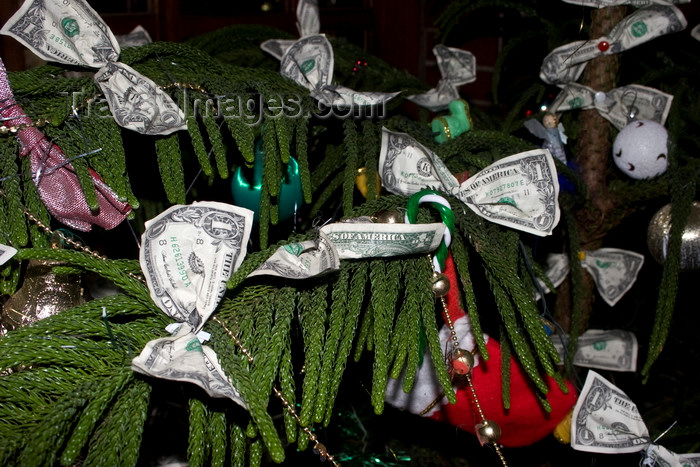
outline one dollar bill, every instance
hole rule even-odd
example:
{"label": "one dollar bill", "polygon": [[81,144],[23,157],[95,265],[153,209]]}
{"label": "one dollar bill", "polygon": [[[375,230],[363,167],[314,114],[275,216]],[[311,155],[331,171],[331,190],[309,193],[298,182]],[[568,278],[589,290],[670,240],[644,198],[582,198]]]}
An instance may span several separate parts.
{"label": "one dollar bill", "polygon": [[[637,367],[638,343],[634,333],[622,330],[604,330],[588,329],[578,339],[576,352],[573,359],[573,364],[577,366],[622,372],[635,372]],[[551,335],[552,342],[561,357],[560,363],[564,360],[565,347],[558,335]]]}
{"label": "one dollar bill", "polygon": [[594,371],[589,370],[587,378],[573,411],[571,433],[571,445],[574,449],[582,451],[606,453],[627,453],[640,451],[646,448],[650,441],[648,430],[636,406],[625,393]]}
{"label": "one dollar bill", "polygon": [[145,224],[146,229],[142,237],[140,253],[140,263],[153,300],[160,309],[179,322],[187,323],[198,332],[213,312],[226,291],[226,283],[230,276],[241,264],[245,256],[253,221],[253,212],[244,208],[217,202],[196,202],[190,205],[177,205],[173,206]]}
{"label": "one dollar bill", "polygon": [[635,252],[614,248],[602,248],[597,250],[586,251],[581,264],[592,276],[598,291],[603,298],[610,306],[614,306],[634,284],[644,261],[644,256]]}

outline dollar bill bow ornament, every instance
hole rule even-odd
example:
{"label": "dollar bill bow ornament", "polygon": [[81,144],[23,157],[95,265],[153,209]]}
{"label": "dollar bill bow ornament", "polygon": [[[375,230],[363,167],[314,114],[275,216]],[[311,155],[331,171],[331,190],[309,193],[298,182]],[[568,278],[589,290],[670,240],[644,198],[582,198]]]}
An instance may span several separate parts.
{"label": "dollar bill bow ornament", "polygon": [[142,134],[163,135],[186,128],[184,115],[176,103],[152,81],[127,65],[117,61],[121,51],[117,39],[96,11],[84,0],[27,0],[1,29],[1,33],[15,38],[44,60],[97,69],[94,79],[104,94],[112,114],[119,125]]}
{"label": "dollar bill bow ornament", "polygon": [[688,24],[683,14],[676,6],[669,4],[651,4],[634,12],[625,18],[612,29],[608,36],[586,41],[577,41],[555,48],[543,61],[540,74],[540,78],[545,82],[551,84],[564,84],[577,81],[590,60],[601,55],[608,55],[622,52],[660,36],[683,30]]}
{"label": "dollar bill bow ornament", "polygon": [[537,149],[505,157],[488,166],[460,184],[437,155],[407,134],[394,132],[383,128],[381,152],[379,162],[379,171],[383,186],[391,193],[408,197],[424,188],[434,189],[454,196],[465,204],[478,215],[492,222],[540,236],[550,235],[559,220],[560,214],[558,199],[559,186],[553,157],[547,149]]}
{"label": "dollar bill bow ornament", "polygon": [[596,91],[586,86],[576,83],[568,83],[564,85],[560,85],[563,89],[551,104],[550,111],[557,113],[569,110],[579,109],[583,110],[596,109],[601,116],[613,124],[618,130],[622,130],[631,120],[649,120],[664,125],[672,104],[674,96],[649,87],[633,84],[617,88],[606,92]]}
{"label": "dollar bill bow ornament", "polygon": [[200,202],[189,205],[175,205],[146,223],[140,250],[140,263],[153,301],[164,313],[178,321],[167,328],[173,336],[152,340],[132,362],[132,370],[155,377],[194,383],[201,387],[212,397],[227,397],[245,408],[245,403],[220,366],[214,351],[201,343],[208,338],[207,333],[199,332],[225,293],[227,280],[240,265],[245,257],[253,220],[253,212],[244,208],[216,202]]}
{"label": "dollar bill bow ornament", "polygon": [[131,206],[119,200],[117,194],[91,169],[90,174],[94,186],[98,205],[94,209],[89,205],[81,188],[77,174],[61,149],[47,138],[35,125],[16,101],[11,89],[4,64],[0,58],[0,117],[5,125],[17,129],[15,135],[20,144],[22,156],[29,156],[33,180],[42,201],[53,217],[69,227],[83,231],[90,231],[93,224],[108,229],[112,229],[121,223],[131,211]]}
{"label": "dollar bill bow ornament", "polygon": [[408,96],[407,99],[431,111],[445,110],[452,101],[460,98],[457,87],[476,81],[476,59],[472,53],[461,49],[438,44],[433,49],[441,75],[437,86],[422,94]]}
{"label": "dollar bill bow ornament", "polygon": [[574,408],[571,427],[571,447],[580,451],[617,454],[639,452],[644,456],[639,465],[652,467],[657,466],[680,467],[700,465],[700,454],[690,454],[678,455],[656,444],[657,439],[652,442],[647,428],[636,406],[624,392],[595,372],[589,370],[586,381]]}
{"label": "dollar bill bow ornament", "polygon": [[284,76],[293,80],[310,91],[310,95],[324,106],[344,109],[358,107],[377,105],[387,102],[400,93],[358,92],[340,85],[333,84],[334,58],[332,46],[324,34],[314,34],[302,38],[294,42],[284,53],[281,59],[280,73]]}

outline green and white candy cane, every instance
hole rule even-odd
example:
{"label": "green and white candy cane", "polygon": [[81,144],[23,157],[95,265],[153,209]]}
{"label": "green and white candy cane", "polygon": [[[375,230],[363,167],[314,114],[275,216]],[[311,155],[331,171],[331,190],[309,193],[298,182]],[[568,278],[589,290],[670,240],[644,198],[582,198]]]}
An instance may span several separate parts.
{"label": "green and white candy cane", "polygon": [[416,223],[418,208],[421,203],[428,203],[440,212],[442,220],[446,227],[443,238],[432,259],[434,270],[439,273],[442,273],[448,253],[448,249],[450,245],[455,223],[454,214],[448,201],[433,190],[425,189],[416,193],[409,198],[405,219],[405,223]]}

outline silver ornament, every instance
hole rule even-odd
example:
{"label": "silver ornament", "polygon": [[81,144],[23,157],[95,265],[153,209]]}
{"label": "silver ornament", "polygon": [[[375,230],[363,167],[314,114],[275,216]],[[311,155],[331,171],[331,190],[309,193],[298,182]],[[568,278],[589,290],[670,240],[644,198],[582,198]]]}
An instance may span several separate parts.
{"label": "silver ornament", "polygon": [[[680,257],[680,269],[683,271],[688,271],[700,269],[700,202],[694,200],[684,229],[682,235]],[[666,260],[670,237],[671,221],[671,204],[667,204],[654,214],[649,224],[647,232],[647,243],[651,254],[660,264],[664,264]]]}

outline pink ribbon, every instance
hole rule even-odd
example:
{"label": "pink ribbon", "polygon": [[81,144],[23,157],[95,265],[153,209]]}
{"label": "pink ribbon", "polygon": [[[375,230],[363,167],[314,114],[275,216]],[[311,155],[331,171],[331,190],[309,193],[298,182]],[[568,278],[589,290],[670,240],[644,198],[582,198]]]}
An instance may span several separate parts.
{"label": "pink ribbon", "polygon": [[16,136],[21,145],[21,156],[29,155],[33,180],[43,202],[53,217],[69,227],[83,231],[90,231],[93,224],[110,230],[121,223],[131,211],[131,207],[126,203],[121,202],[114,191],[104,183],[97,173],[90,169],[90,173],[96,190],[99,208],[96,212],[91,211],[85,198],[75,171],[60,148],[49,140],[33,123],[16,101],[10,87],[4,64],[0,58],[0,115],[5,125],[18,127],[28,125],[18,130]]}

